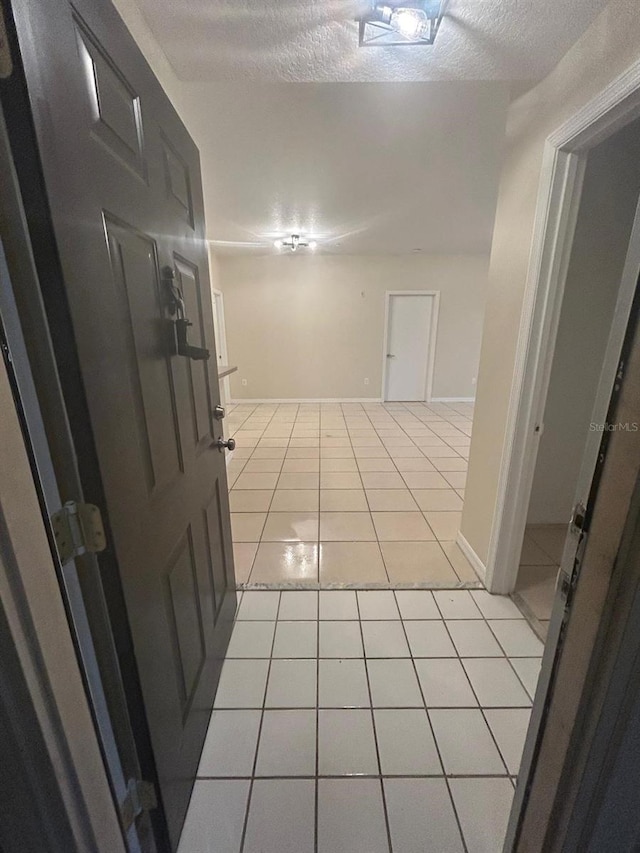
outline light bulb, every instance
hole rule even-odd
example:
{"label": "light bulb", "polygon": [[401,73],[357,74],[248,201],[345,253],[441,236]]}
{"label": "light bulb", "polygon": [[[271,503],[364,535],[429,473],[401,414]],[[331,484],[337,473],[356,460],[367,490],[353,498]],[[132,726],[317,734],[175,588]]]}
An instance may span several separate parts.
{"label": "light bulb", "polygon": [[310,241],[308,245],[308,248],[311,250],[315,250],[317,247],[317,242],[315,241]]}
{"label": "light bulb", "polygon": [[281,250],[284,244],[282,239],[278,239],[274,241],[274,247]]}
{"label": "light bulb", "polygon": [[396,9],[392,12],[389,24],[407,39],[418,39],[423,38],[427,35],[429,23],[429,19],[424,11],[420,9],[408,8],[405,7]]}

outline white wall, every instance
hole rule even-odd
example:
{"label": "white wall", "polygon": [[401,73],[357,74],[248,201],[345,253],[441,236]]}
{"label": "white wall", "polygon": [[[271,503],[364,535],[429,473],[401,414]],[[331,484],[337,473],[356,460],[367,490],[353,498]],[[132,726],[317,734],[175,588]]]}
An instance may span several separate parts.
{"label": "white wall", "polygon": [[640,57],[640,17],[637,0],[612,0],[582,37],[547,78],[510,106],[507,127],[508,144],[501,178],[489,273],[489,283],[478,379],[478,390],[461,532],[482,562],[486,561],[496,505],[496,499],[505,435],[505,426],[512,387],[515,359],[532,239],[544,142],[550,134]]}
{"label": "white wall", "polygon": [[529,508],[528,522],[533,524],[566,523],[570,515],[600,375],[640,189],[640,122],[635,122],[590,153],[565,289],[544,417],[544,431],[540,443]]}
{"label": "white wall", "polygon": [[319,254],[252,257],[219,256],[219,284],[224,294],[229,361],[240,369],[231,379],[233,399],[364,398],[380,399],[381,393],[385,296],[386,290],[436,290],[441,292],[433,397],[474,397],[486,286],[488,258],[481,256],[331,256]]}

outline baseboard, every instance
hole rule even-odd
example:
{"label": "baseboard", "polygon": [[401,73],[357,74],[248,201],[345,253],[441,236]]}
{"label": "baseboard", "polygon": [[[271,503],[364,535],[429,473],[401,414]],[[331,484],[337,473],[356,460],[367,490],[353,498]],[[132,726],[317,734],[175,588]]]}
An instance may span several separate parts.
{"label": "baseboard", "polygon": [[357,403],[361,404],[370,403],[381,403],[382,399],[378,397],[370,398],[258,398],[252,399],[244,398],[234,399],[230,400],[229,405],[254,404],[292,404],[341,403]]}
{"label": "baseboard", "polygon": [[456,542],[466,558],[480,579],[483,583],[486,575],[486,566],[479,557],[462,533],[458,530],[456,537]]}
{"label": "baseboard", "polygon": [[476,399],[475,397],[432,397],[429,402],[434,403],[439,402],[446,403],[457,402],[474,403]]}

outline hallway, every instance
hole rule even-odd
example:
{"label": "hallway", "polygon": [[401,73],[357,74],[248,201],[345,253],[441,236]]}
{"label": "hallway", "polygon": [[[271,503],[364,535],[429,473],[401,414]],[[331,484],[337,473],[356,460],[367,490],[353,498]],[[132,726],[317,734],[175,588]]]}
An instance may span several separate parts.
{"label": "hallway", "polygon": [[222,676],[178,853],[421,853],[427,849],[436,853],[496,853],[501,847],[543,648],[512,601],[479,591],[397,591],[250,591],[241,593],[237,619]]}
{"label": "hallway", "polygon": [[229,408],[225,427],[238,443],[228,468],[236,574],[239,587],[410,587],[479,587],[479,581],[455,542],[463,503],[473,411],[472,403],[445,403],[241,404]]}

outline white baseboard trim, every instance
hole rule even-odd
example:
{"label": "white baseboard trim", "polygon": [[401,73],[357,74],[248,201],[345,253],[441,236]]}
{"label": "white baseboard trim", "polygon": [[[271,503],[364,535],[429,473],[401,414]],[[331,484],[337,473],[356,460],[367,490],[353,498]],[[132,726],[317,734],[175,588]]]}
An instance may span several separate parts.
{"label": "white baseboard trim", "polygon": [[234,399],[230,400],[230,405],[253,404],[304,404],[327,403],[382,403],[381,397],[372,397],[370,398],[258,398],[252,399],[244,398]]}
{"label": "white baseboard trim", "polygon": [[427,401],[432,403],[439,402],[447,403],[452,402],[465,402],[474,403],[476,399],[475,397],[432,397],[430,401]]}
{"label": "white baseboard trim", "polygon": [[456,542],[474,570],[480,579],[484,584],[486,573],[486,567],[485,565],[464,536],[459,530],[456,535]]}

